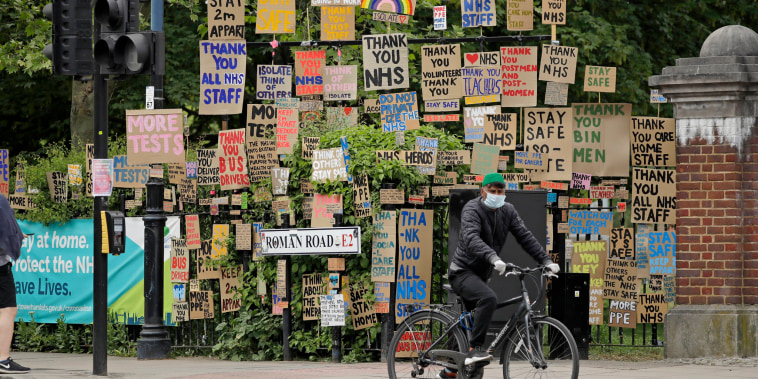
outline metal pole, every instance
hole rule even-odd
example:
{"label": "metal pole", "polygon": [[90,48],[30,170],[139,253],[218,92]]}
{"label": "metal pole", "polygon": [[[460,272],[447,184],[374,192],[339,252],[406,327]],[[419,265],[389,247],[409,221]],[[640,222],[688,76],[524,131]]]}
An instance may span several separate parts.
{"label": "metal pole", "polygon": [[[164,7],[163,0],[151,0],[151,30],[156,31],[163,31]],[[164,90],[163,75],[153,74],[155,75],[151,75],[150,83],[154,88],[154,109],[163,109],[164,105]],[[161,55],[166,59],[165,58],[165,54]]]}
{"label": "metal pole", "polygon": [[[395,307],[396,282],[390,283],[389,310],[390,312],[382,315],[381,335],[381,361],[386,363],[390,343],[394,333],[395,325],[393,311]],[[397,206],[390,204],[381,205],[382,210],[394,211]],[[395,189],[395,183],[382,183],[382,189]],[[395,259],[396,265],[396,271],[397,269],[397,259]]]}
{"label": "metal pole", "polygon": [[[284,257],[285,263],[285,293],[284,298],[279,301],[286,300],[288,304],[282,311],[283,319],[283,361],[292,361],[292,354],[289,341],[292,323],[291,316],[291,305],[289,303],[292,299],[290,298],[292,289],[291,286],[291,259],[289,255]],[[281,227],[282,229],[286,229],[290,227],[290,221],[288,212],[281,215],[282,222]]]}
{"label": "metal pole", "polygon": [[[342,328],[339,326],[332,326],[332,361],[335,363],[341,363],[342,358],[341,343],[341,336]],[[334,226],[337,227],[343,226],[343,214],[333,214],[334,222]]]}
{"label": "metal pole", "polygon": [[143,218],[145,226],[145,260],[144,283],[145,309],[145,322],[140,333],[140,338],[137,342],[137,353],[138,359],[165,359],[169,357],[170,349],[170,341],[168,337],[168,333],[163,324],[163,262],[164,230],[166,219],[163,209],[163,178],[151,177],[146,184],[147,190],[147,199],[146,214]]}

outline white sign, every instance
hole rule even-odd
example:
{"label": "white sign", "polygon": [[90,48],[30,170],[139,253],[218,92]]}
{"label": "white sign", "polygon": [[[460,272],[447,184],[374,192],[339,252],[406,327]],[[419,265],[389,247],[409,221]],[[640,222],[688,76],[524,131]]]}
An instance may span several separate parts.
{"label": "white sign", "polygon": [[447,30],[446,11],[446,6],[436,6],[433,8],[434,26],[434,30]]}
{"label": "white sign", "polygon": [[262,255],[319,255],[342,254],[361,254],[361,232],[360,227],[351,226],[349,227],[319,228],[285,229],[265,229],[261,231]]}
{"label": "white sign", "polygon": [[146,109],[150,110],[154,109],[154,86],[147,86],[146,89]]}
{"label": "white sign", "polygon": [[92,179],[93,183],[92,192],[92,196],[102,196],[106,197],[111,196],[113,188],[113,159],[92,159],[91,165],[92,171]]}
{"label": "white sign", "polygon": [[345,326],[345,314],[344,299],[342,294],[335,295],[320,295],[321,319],[321,326],[325,327],[332,326]]}

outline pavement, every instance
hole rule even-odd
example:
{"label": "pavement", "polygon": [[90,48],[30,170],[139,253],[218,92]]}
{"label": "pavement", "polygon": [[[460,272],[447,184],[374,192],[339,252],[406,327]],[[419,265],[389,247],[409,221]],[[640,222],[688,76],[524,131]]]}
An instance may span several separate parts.
{"label": "pavement", "polygon": [[[107,372],[110,378],[184,378],[207,379],[258,378],[269,379],[294,378],[387,378],[386,364],[378,362],[371,363],[345,364],[325,362],[292,361],[288,362],[258,361],[234,362],[205,357],[182,358],[162,360],[138,360],[134,358],[108,357]],[[740,359],[663,360],[658,361],[630,362],[588,360],[580,362],[580,378],[676,379],[725,378],[758,378],[758,358]],[[70,378],[93,377],[93,357],[87,354],[70,354],[14,352],[12,356],[17,362],[32,369],[31,373],[12,376],[0,374],[0,378]],[[502,367],[494,362],[486,368],[484,378],[502,378]]]}

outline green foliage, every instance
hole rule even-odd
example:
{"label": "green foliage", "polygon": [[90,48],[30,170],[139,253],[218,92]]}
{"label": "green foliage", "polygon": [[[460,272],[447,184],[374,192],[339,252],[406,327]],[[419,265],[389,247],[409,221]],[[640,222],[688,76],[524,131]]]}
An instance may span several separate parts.
{"label": "green foliage", "polygon": [[[92,324],[67,324],[62,313],[55,324],[47,324],[35,322],[34,312],[30,312],[31,320],[27,322],[23,320],[16,321],[16,329],[14,334],[15,348],[20,351],[33,352],[80,353],[92,354],[93,332]],[[130,339],[126,324],[122,324],[109,322],[107,327],[108,355],[119,356],[136,356],[136,343]]]}

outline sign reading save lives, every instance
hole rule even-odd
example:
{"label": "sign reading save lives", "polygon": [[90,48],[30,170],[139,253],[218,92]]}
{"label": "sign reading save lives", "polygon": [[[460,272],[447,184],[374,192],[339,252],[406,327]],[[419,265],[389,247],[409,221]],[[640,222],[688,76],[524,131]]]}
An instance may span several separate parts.
{"label": "sign reading save lives", "polygon": [[130,164],[185,162],[183,133],[184,129],[183,122],[183,114],[181,109],[159,109],[157,110],[126,110],[127,154]]}
{"label": "sign reading save lives", "polygon": [[361,234],[361,227],[355,226],[351,227],[315,228],[287,229],[261,229],[262,255],[319,255],[342,254],[360,254]]}
{"label": "sign reading save lives", "polygon": [[230,41],[199,41],[200,57],[200,97],[199,114],[219,115],[242,114],[246,68],[246,40],[232,40]]}

